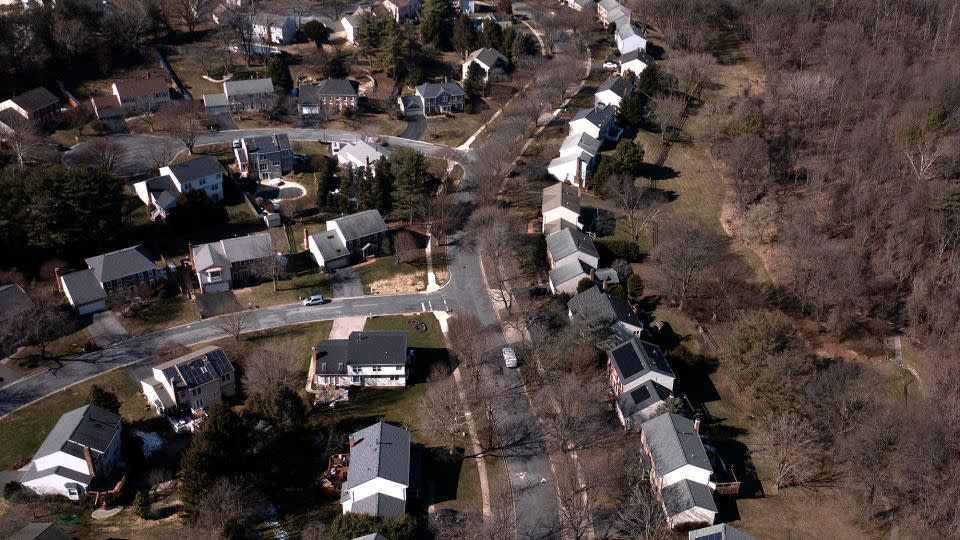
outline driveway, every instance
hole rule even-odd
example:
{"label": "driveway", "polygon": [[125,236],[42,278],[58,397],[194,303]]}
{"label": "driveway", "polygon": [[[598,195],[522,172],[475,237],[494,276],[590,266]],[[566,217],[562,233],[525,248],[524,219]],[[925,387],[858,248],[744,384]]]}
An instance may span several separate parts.
{"label": "driveway", "polygon": [[112,311],[101,312],[93,315],[93,321],[86,329],[91,336],[92,340],[100,347],[105,348],[124,340],[128,339],[130,335],[124,327],[117,314]]}
{"label": "driveway", "polygon": [[406,119],[407,124],[404,130],[399,136],[401,138],[413,140],[419,140],[423,135],[426,129],[426,118],[421,114],[408,117]]}
{"label": "driveway", "polygon": [[334,298],[346,298],[363,296],[363,286],[358,272],[352,268],[344,268],[337,270],[331,274],[331,282]]}

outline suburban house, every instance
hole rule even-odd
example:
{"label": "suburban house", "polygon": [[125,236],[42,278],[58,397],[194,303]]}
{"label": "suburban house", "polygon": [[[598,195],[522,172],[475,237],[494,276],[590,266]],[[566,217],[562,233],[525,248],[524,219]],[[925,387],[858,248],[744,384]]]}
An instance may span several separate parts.
{"label": "suburban house", "polygon": [[239,113],[245,111],[265,109],[271,105],[274,99],[274,88],[271,78],[264,79],[232,80],[223,83],[224,91],[231,111]]}
{"label": "suburban house", "polygon": [[560,181],[543,189],[541,211],[544,234],[550,234],[564,228],[570,228],[583,229],[580,221],[581,201],[578,187]]}
{"label": "suburban house", "polygon": [[106,310],[106,292],[90,268],[74,272],[61,276],[57,268],[57,281],[58,289],[63,292],[71,306],[75,308],[80,315],[86,315]]}
{"label": "suburban house", "polygon": [[70,540],[73,538],[52,523],[44,523],[38,522],[29,524],[18,531],[12,536],[8,537],[8,540]]}
{"label": "suburban house", "polygon": [[355,44],[356,31],[359,25],[360,16],[366,12],[372,12],[371,8],[367,7],[361,7],[351,14],[343,16],[340,21],[343,27],[345,35],[345,39],[351,44]]}
{"label": "suburban house", "polygon": [[637,75],[641,74],[646,67],[654,63],[654,59],[642,49],[637,49],[623,54],[620,59],[620,74],[625,75],[628,71]]}
{"label": "suburban house", "polygon": [[462,79],[467,79],[470,66],[475,63],[484,71],[484,81],[488,81],[491,70],[497,68],[506,70],[509,63],[508,59],[496,50],[491,48],[480,48],[470,53],[467,57],[462,66]]}
{"label": "suburban house", "polygon": [[292,16],[275,15],[270,13],[260,12],[255,15],[252,22],[254,39],[266,43],[287,44],[293,41],[297,30],[297,26],[295,21]]}
{"label": "suburban house", "polygon": [[673,371],[660,348],[652,343],[646,342],[635,337],[625,340],[607,351],[608,361],[607,365],[609,382],[614,392],[618,396],[637,388],[647,381],[653,381],[671,391],[674,385],[675,376]]}
{"label": "suburban house", "polygon": [[315,233],[310,235],[307,229],[304,229],[305,241],[305,249],[311,254],[317,265],[327,270],[332,270],[345,267],[350,264],[350,253],[346,248],[335,231],[326,231]]}
{"label": "suburban house", "polygon": [[378,210],[373,209],[346,216],[326,222],[326,231],[310,235],[305,229],[305,249],[310,252],[317,264],[328,269],[342,268],[348,265],[352,258],[366,257],[378,251],[379,245],[386,234],[388,228]]}
{"label": "suburban house", "polygon": [[630,18],[632,14],[630,10],[616,0],[600,0],[597,4],[597,16],[603,25],[609,25],[611,22],[616,24],[618,27],[625,23],[629,24]]}
{"label": "suburban house", "polygon": [[559,181],[581,187],[586,187],[589,174],[595,167],[602,142],[584,131],[574,131],[571,124],[571,132],[564,140],[560,148],[560,157],[552,159],[547,168],[549,173]]}
{"label": "suburban house", "polygon": [[100,119],[121,118],[124,116],[123,110],[120,106],[119,101],[115,95],[101,95],[91,97],[91,105],[96,118]]}
{"label": "suburban house", "polygon": [[688,540],[754,540],[754,537],[728,524],[720,524],[689,531],[688,534]]}
{"label": "suburban house", "polygon": [[344,78],[328,78],[315,85],[304,85],[300,87],[298,99],[300,114],[306,116],[317,115],[326,110],[335,110],[342,111],[347,109],[356,110],[358,106],[359,96],[356,83]]}
{"label": "suburban house", "polygon": [[340,165],[355,168],[365,168],[375,164],[382,158],[389,158],[391,154],[388,149],[378,144],[361,140],[339,144],[335,154]]}
{"label": "suburban house", "polygon": [[579,259],[573,259],[550,270],[548,277],[552,294],[576,294],[578,286],[581,280],[589,278],[593,268],[586,263]]}
{"label": "suburban house", "polygon": [[612,107],[619,107],[621,100],[633,94],[633,85],[626,79],[620,76],[613,76],[602,83],[595,93],[595,106]]}
{"label": "suburban house", "polygon": [[151,219],[164,219],[178,206],[178,199],[180,192],[173,180],[169,175],[164,175],[151,178],[134,184],[134,189],[138,196],[147,206],[150,210]]}
{"label": "suburban house", "polygon": [[341,501],[343,512],[368,514],[378,518],[390,516],[400,516],[406,512],[407,491],[410,485],[411,471],[411,435],[409,431],[381,421],[349,435],[350,446],[349,467],[346,481],[341,490]]}
{"label": "suburban house", "polygon": [[401,109],[405,114],[410,115],[421,113],[428,116],[440,114],[445,114],[456,111],[462,111],[465,103],[465,93],[460,85],[454,82],[444,82],[442,83],[427,83],[416,86],[414,96],[404,96],[399,98]]}
{"label": "suburban house", "polygon": [[293,152],[287,134],[274,134],[264,136],[244,138],[240,140],[240,148],[234,147],[235,158],[241,176],[254,179],[268,179],[279,178],[293,170]]}
{"label": "suburban house", "polygon": [[16,95],[0,103],[0,112],[9,109],[15,112],[23,118],[41,123],[49,119],[57,114],[59,110],[59,98],[43,87],[38,87],[22,94]]}
{"label": "suburban house", "polygon": [[8,321],[28,311],[33,308],[35,304],[17,283],[0,285],[0,322]]}
{"label": "suburban house", "polygon": [[60,495],[77,501],[95,479],[107,477],[112,473],[120,455],[121,417],[115,413],[94,405],[87,405],[62,415],[35,454],[21,482],[24,486],[39,494]]}
{"label": "suburban house", "polygon": [[312,351],[311,365],[315,365],[317,386],[347,387],[352,386],[405,387],[408,372],[409,356],[406,332],[388,331],[369,332],[361,331],[354,331],[345,339],[330,339],[321,341]]}
{"label": "suburban house", "polygon": [[458,12],[467,14],[471,14],[475,13],[475,0],[453,0],[454,7]]}
{"label": "suburban house", "polygon": [[257,234],[226,239],[196,246],[190,245],[190,259],[198,280],[201,293],[225,291],[237,286],[241,286],[256,278],[257,270],[254,264],[260,261],[277,257],[270,233],[266,232]]}
{"label": "suburban house", "polygon": [[667,518],[667,525],[672,528],[708,525],[714,523],[718,510],[710,488],[705,485],[688,480],[682,480],[676,483],[663,487],[660,494],[661,502]]}
{"label": "suburban house", "polygon": [[642,31],[638,27],[631,23],[618,24],[615,34],[615,40],[618,50],[622,55],[635,50],[641,50],[645,51],[647,46],[647,41],[643,35]]}
{"label": "suburban house", "polygon": [[712,488],[711,477],[713,473],[713,468],[698,432],[699,422],[678,414],[670,412],[649,419],[641,425],[641,444],[643,452],[650,462],[650,480],[652,485],[658,489],[686,480]]}
{"label": "suburban house", "polygon": [[417,17],[417,13],[420,7],[420,3],[419,0],[384,0],[382,5],[393,17],[397,23],[404,19],[413,18]]}
{"label": "suburban house", "polygon": [[170,84],[164,77],[146,77],[148,78],[114,82],[112,86],[113,94],[117,100],[124,116],[131,116],[156,110],[162,105],[170,101]]}
{"label": "suburban house", "polygon": [[235,370],[220,347],[209,346],[199,350],[152,367],[152,375],[140,381],[143,393],[146,397],[148,403],[160,416],[176,410],[185,411],[198,411],[234,394],[236,387]]}
{"label": "suburban house", "polygon": [[223,199],[223,169],[214,157],[207,155],[159,168],[159,176],[134,183],[133,187],[138,197],[150,208],[151,219],[166,218],[177,206],[180,194],[192,189],[204,191],[211,200],[217,201]]}
{"label": "suburban house", "polygon": [[630,304],[624,299],[607,293],[599,287],[592,287],[572,297],[568,303],[568,314],[571,319],[579,317],[598,317],[610,320],[615,331],[624,339],[639,335],[643,332],[643,326]]}
{"label": "suburban house", "polygon": [[643,422],[651,418],[672,395],[672,391],[651,379],[649,379],[632,390],[625,392],[617,397],[616,406],[616,413],[622,425],[628,430],[637,430]]}
{"label": "suburban house", "polygon": [[591,238],[577,228],[563,228],[554,233],[547,235],[546,239],[548,258],[551,268],[556,268],[574,260],[580,260],[592,268],[596,268],[599,264],[599,254]]}
{"label": "suburban house", "polygon": [[226,95],[223,93],[216,93],[212,94],[204,94],[202,97],[206,113],[211,115],[226,114],[230,112],[229,104]]}
{"label": "suburban house", "polygon": [[615,122],[616,108],[602,105],[591,108],[580,109],[569,122],[570,130],[570,134],[579,133],[586,133],[598,141],[607,140],[617,140],[623,130],[616,126]]}
{"label": "suburban house", "polygon": [[595,11],[597,4],[595,0],[566,0],[567,6],[574,10],[578,12],[587,12],[589,13]]}

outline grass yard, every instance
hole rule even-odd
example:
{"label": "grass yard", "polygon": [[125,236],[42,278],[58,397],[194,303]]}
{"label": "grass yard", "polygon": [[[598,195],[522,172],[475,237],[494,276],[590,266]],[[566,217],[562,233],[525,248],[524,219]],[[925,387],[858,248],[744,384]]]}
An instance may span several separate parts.
{"label": "grass yard", "polygon": [[327,274],[318,270],[316,272],[298,276],[291,279],[278,281],[278,290],[274,291],[272,281],[249,287],[234,290],[237,299],[242,306],[251,303],[256,306],[270,306],[295,302],[316,294],[321,294],[328,298],[332,297],[332,288]]}
{"label": "grass yard", "polygon": [[121,415],[125,420],[132,421],[142,420],[152,417],[152,412],[144,410],[144,402],[138,397],[139,387],[121,368],[98,376],[88,381],[74,385],[34,403],[5,417],[0,420],[0,440],[4,441],[0,446],[0,469],[16,468],[28,462],[62,414],[86,404],[90,388],[95,384],[114,392],[121,401]]}
{"label": "grass yard", "polygon": [[397,263],[395,258],[391,256],[385,256],[368,265],[356,268],[364,288],[364,294],[390,294],[395,292],[388,283],[401,279],[412,283],[418,275],[422,284],[414,290],[424,290],[426,286],[426,268],[425,263]]}
{"label": "grass yard", "polygon": [[11,356],[12,361],[8,363],[7,367],[21,375],[25,375],[48,368],[51,362],[56,362],[56,359],[70,357],[82,353],[82,349],[92,338],[86,329],[81,329],[75,332],[52,341],[47,346],[47,359],[40,359],[36,346],[26,346],[21,349]]}
{"label": "grass yard", "polygon": [[166,328],[198,320],[198,316],[195,305],[192,300],[183,295],[179,295],[169,298],[157,298],[149,299],[147,307],[130,317],[119,316],[125,328],[133,335],[140,335]]}
{"label": "grass yard", "polygon": [[[367,319],[364,330],[369,331],[407,331],[409,338],[408,344],[410,348],[426,349],[445,349],[445,345],[440,327],[434,315],[428,313],[409,316],[404,315],[392,316],[375,316]],[[417,332],[408,321],[416,321],[423,324],[426,328],[425,332]]]}
{"label": "grass yard", "polygon": [[302,379],[305,384],[310,358],[310,349],[320,341],[328,337],[333,323],[332,319],[317,322],[301,324],[247,333],[242,336],[240,344],[231,337],[222,338],[211,342],[196,345],[190,348],[197,350],[210,345],[217,345],[232,354],[231,359],[242,361],[242,357],[244,353],[259,347],[269,346],[273,342],[292,340],[296,343],[297,347],[303,351]]}
{"label": "grass yard", "polygon": [[487,109],[482,112],[475,114],[457,113],[450,117],[432,117],[427,120],[427,128],[420,140],[427,142],[442,144],[453,147],[458,146],[463,143],[492,116],[493,111]]}
{"label": "grass yard", "polygon": [[318,155],[331,156],[329,144],[317,141],[303,140],[295,140],[290,142],[295,153],[303,155]]}

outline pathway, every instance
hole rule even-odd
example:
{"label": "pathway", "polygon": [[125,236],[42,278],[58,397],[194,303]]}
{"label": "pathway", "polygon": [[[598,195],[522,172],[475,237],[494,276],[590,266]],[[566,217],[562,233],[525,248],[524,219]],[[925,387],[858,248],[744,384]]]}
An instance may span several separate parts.
{"label": "pathway", "polygon": [[432,247],[433,241],[432,234],[428,232],[427,239],[427,245],[425,251],[425,255],[427,263],[427,274],[428,282],[426,290],[429,291],[434,291],[440,288],[437,281],[436,275],[433,269],[432,258]]}

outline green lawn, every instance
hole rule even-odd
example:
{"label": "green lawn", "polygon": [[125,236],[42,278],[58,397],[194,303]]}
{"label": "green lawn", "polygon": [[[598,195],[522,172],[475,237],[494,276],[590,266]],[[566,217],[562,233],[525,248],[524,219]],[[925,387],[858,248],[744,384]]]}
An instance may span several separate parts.
{"label": "green lawn", "polygon": [[364,286],[364,294],[371,294],[371,285],[379,281],[385,280],[398,275],[405,274],[421,274],[424,288],[426,285],[426,268],[424,263],[397,263],[395,258],[391,256],[386,256],[377,259],[375,262],[356,269]]}
{"label": "green lawn", "polygon": [[67,388],[0,419],[0,440],[4,441],[0,446],[0,469],[16,468],[28,462],[59,418],[64,413],[84,405],[91,388],[95,383],[115,393],[121,400],[121,415],[125,420],[136,421],[151,417],[153,413],[144,410],[144,401],[138,397],[139,385],[120,369],[103,374],[92,379]]}
{"label": "green lawn", "polygon": [[432,117],[427,120],[427,128],[420,140],[427,142],[436,143],[456,147],[463,143],[492,116],[493,112],[488,109],[476,114],[457,113],[450,117]]}
{"label": "green lawn", "polygon": [[303,140],[290,141],[295,153],[303,155],[319,155],[330,156],[330,148],[329,144],[317,141]]}
{"label": "green lawn", "polygon": [[149,299],[147,307],[137,312],[132,317],[122,317],[123,325],[134,335],[139,335],[196,320],[198,318],[193,301],[181,294],[170,298],[157,298]]}
{"label": "green lawn", "polygon": [[[278,281],[277,291],[274,291],[274,286],[272,281],[241,289],[235,289],[235,295],[242,306],[250,303],[260,306],[278,305],[297,301],[316,294],[321,294],[328,298],[332,298],[332,288],[327,274],[318,270],[313,273],[298,276],[291,279]],[[305,252],[297,255],[306,255]]]}
{"label": "green lawn", "polygon": [[[445,345],[440,327],[434,315],[428,313],[408,316],[404,315],[394,316],[375,316],[367,319],[364,330],[371,331],[407,331],[409,338],[409,346],[413,348],[438,349],[444,349]],[[408,324],[408,321],[417,321],[426,325],[426,332],[419,332],[414,329],[414,325]]]}

